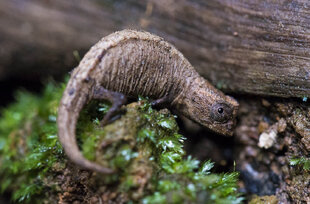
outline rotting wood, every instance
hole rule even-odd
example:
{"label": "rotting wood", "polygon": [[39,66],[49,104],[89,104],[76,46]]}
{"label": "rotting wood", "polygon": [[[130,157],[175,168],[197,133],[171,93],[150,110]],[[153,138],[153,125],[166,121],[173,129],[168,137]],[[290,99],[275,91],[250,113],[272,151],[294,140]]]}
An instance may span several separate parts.
{"label": "rotting wood", "polygon": [[179,48],[201,74],[219,88],[227,92],[265,95],[287,97],[310,97],[310,2],[306,0],[291,1],[255,0],[251,1],[239,0],[212,0],[208,1],[200,0],[191,1],[187,0],[158,0],[148,1],[144,0],[114,1],[75,1],[10,1],[0,2],[0,42],[1,48],[0,77],[4,78],[10,75],[25,77],[34,73],[41,75],[49,73],[62,73],[76,65],[72,53],[75,49],[83,53],[93,44],[104,35],[123,28],[139,28],[147,30],[163,37]]}

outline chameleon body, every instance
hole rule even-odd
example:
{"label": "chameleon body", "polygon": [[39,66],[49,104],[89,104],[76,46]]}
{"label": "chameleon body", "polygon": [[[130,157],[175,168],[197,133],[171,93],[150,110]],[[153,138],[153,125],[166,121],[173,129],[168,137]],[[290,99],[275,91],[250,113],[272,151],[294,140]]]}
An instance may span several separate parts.
{"label": "chameleon body", "polygon": [[[198,74],[185,57],[173,46],[159,37],[144,31],[124,30],[106,36],[91,48],[81,61],[77,68],[75,68],[64,92],[58,111],[58,133],[60,141],[67,155],[71,160],[82,168],[96,171],[104,173],[112,173],[111,169],[103,167],[87,160],[83,157],[77,145],[75,133],[76,126],[80,112],[85,104],[94,98],[101,99],[107,99],[111,101],[113,105],[111,109],[116,110],[126,101],[124,96],[135,98],[139,96],[145,96],[155,100],[153,104],[167,104],[168,108],[172,109],[194,121],[218,133],[231,136],[238,107],[238,103],[233,98],[226,96]],[[106,118],[111,116],[112,114],[107,113]]]}

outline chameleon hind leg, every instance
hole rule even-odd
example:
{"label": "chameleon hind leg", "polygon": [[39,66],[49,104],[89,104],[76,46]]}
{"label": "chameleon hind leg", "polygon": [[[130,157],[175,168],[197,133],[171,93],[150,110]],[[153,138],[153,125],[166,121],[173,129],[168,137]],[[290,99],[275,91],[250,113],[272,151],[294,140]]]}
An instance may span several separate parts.
{"label": "chameleon hind leg", "polygon": [[126,104],[127,100],[126,96],[125,95],[121,93],[108,90],[102,87],[99,87],[95,89],[93,96],[94,99],[105,100],[107,100],[111,102],[112,104],[112,106],[105,115],[103,119],[100,121],[100,125],[103,126],[113,121],[113,115],[114,117],[116,113],[118,113],[121,108],[122,105]]}

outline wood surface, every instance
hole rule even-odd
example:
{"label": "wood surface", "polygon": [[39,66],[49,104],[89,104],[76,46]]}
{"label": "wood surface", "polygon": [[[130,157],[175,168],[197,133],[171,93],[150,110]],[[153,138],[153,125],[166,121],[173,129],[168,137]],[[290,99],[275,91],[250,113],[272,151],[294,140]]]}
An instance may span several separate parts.
{"label": "wood surface", "polygon": [[130,0],[126,1],[118,0],[114,1],[110,0],[98,1],[69,0],[65,1],[57,0],[49,1],[31,0],[27,1],[17,0],[10,1],[0,1],[0,79],[11,77],[17,77],[34,79],[51,74],[57,75],[62,74],[76,66],[78,59],[72,55],[74,51],[78,51],[81,56],[96,42],[102,37],[114,31],[126,28],[143,29],[161,36],[176,46],[189,60],[196,68],[201,75],[208,79],[216,86],[226,92],[288,97],[310,97],[310,2],[306,0],[207,0]]}

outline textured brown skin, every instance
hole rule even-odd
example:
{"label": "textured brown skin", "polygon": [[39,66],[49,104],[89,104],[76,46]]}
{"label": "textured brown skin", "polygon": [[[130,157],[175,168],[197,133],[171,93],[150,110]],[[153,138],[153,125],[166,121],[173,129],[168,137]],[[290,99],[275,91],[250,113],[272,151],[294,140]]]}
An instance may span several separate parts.
{"label": "textured brown skin", "polygon": [[[159,37],[146,32],[130,30],[124,30],[105,37],[92,47],[88,53],[83,58],[78,67],[74,70],[68,83],[59,107],[58,116],[58,132],[60,141],[67,155],[71,160],[82,168],[92,170],[103,173],[112,173],[112,170],[101,166],[85,159],[78,148],[75,133],[76,126],[80,112],[85,104],[89,102],[94,96],[94,94],[99,87],[103,87],[108,90],[122,93],[129,97],[147,96],[152,99],[159,99],[164,97],[170,108],[198,123],[218,133],[231,136],[238,107],[238,103],[232,98],[225,95],[214,87],[197,73],[188,61],[176,48]],[[218,114],[218,108],[223,108],[224,113]]]}

